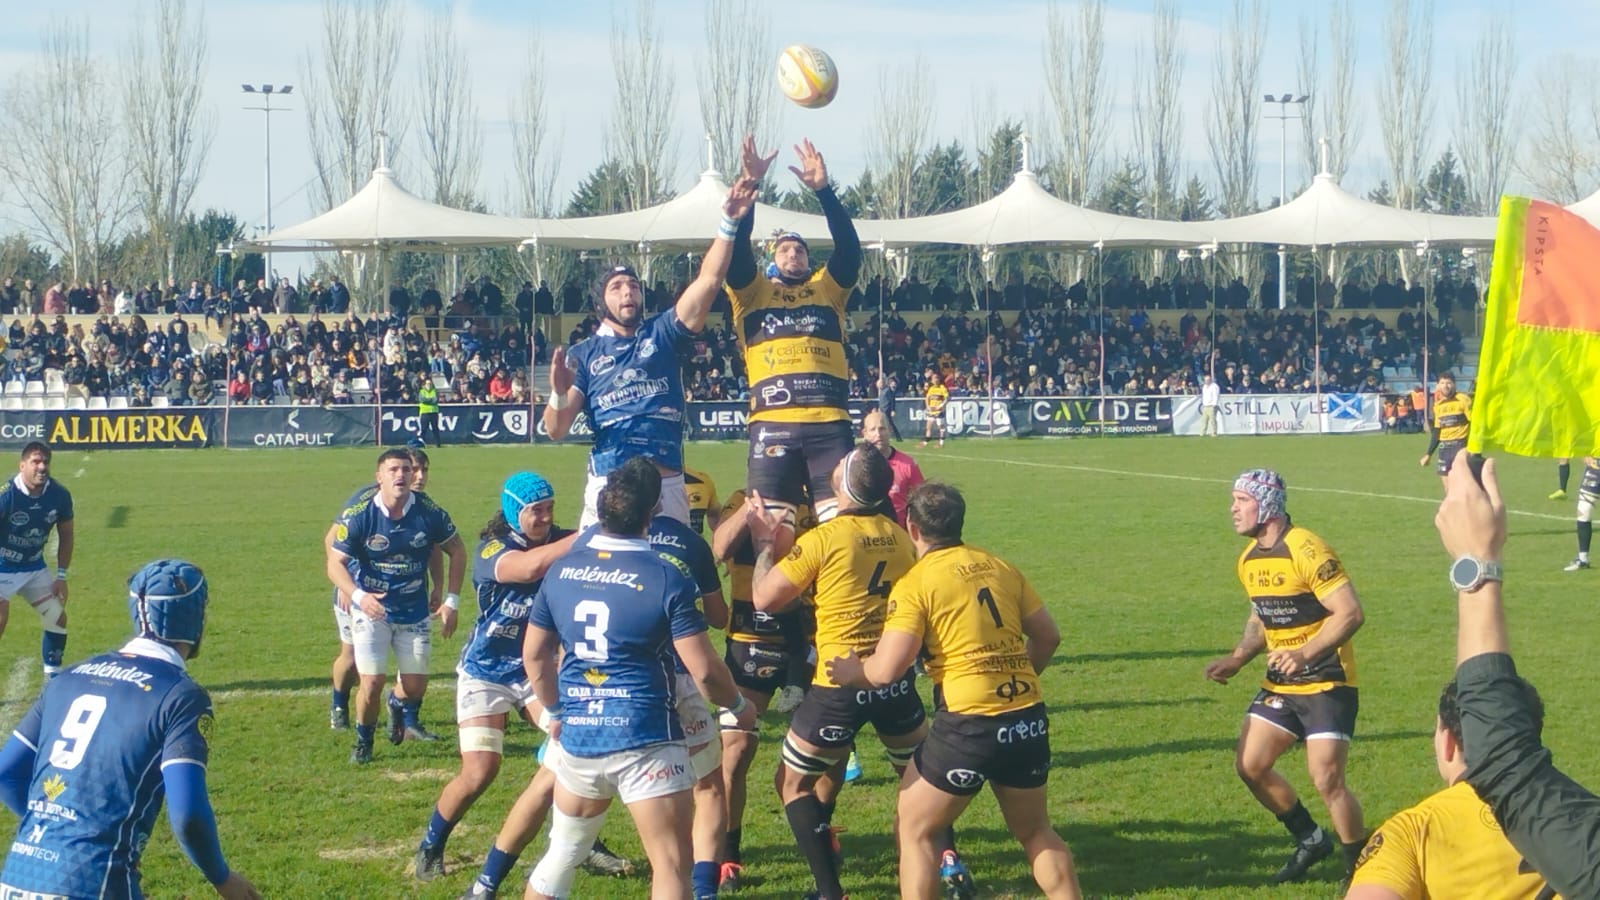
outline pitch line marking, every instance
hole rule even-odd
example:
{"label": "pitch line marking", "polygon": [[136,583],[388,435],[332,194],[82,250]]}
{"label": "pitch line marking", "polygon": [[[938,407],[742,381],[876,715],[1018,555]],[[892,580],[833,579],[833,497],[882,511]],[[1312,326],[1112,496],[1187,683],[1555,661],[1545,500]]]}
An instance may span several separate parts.
{"label": "pitch line marking", "polygon": [[27,694],[30,683],[30,674],[34,664],[32,658],[24,657],[15,661],[7,676],[0,699],[0,707],[4,707],[4,713],[0,715],[0,730],[9,731],[21,717],[20,710],[23,704],[28,702]]}
{"label": "pitch line marking", "polygon": [[[327,696],[330,688],[326,685],[318,687],[296,688],[246,688],[222,690],[211,694],[212,700],[220,702],[242,699],[267,698],[286,698],[316,696]],[[453,696],[455,688],[455,678],[437,678],[429,680],[430,687],[448,691]]]}
{"label": "pitch line marking", "polygon": [[[1070,464],[976,457],[939,453],[924,457],[931,459],[945,459],[1048,469],[1151,478],[1210,484],[1232,484],[1231,480],[1167,473],[1149,472]],[[1437,506],[1442,498],[1433,498],[1325,487],[1310,487],[1297,484],[1291,490],[1390,500],[1424,503]],[[1509,515],[1565,522],[1573,521],[1572,516],[1508,509]]]}

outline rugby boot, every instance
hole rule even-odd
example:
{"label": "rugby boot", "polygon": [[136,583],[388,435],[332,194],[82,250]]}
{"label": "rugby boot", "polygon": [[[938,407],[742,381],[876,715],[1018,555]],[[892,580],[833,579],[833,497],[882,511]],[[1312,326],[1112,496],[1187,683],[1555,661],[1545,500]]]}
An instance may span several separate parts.
{"label": "rugby boot", "polygon": [[422,724],[405,726],[403,730],[405,739],[424,742],[434,742],[440,740],[439,736],[435,733],[428,731]]}
{"label": "rugby boot", "polygon": [[1588,560],[1581,558],[1575,558],[1573,561],[1564,567],[1563,571],[1572,572],[1589,569],[1591,564]]}
{"label": "rugby boot", "polygon": [[400,745],[406,737],[406,729],[403,718],[403,706],[391,691],[387,696],[388,729],[388,738],[393,745]]}
{"label": "rugby boot", "polygon": [[1326,831],[1318,829],[1317,838],[1308,843],[1298,843],[1294,851],[1284,865],[1273,877],[1273,883],[1284,883],[1297,881],[1304,877],[1312,866],[1331,855],[1334,850],[1334,840]]}
{"label": "rugby boot", "polygon": [[343,730],[348,729],[350,725],[348,709],[341,707],[330,707],[329,723],[331,730]]}
{"label": "rugby boot", "polygon": [[442,849],[423,846],[419,846],[415,852],[414,861],[414,875],[417,880],[426,882],[445,875]]}
{"label": "rugby boot", "polygon": [[633,874],[634,866],[631,862],[615,854],[601,841],[597,839],[581,867],[593,874],[621,877]]}
{"label": "rugby boot", "polygon": [[742,882],[742,864],[730,862],[723,862],[720,866],[718,893],[731,893],[738,890]]}
{"label": "rugby boot", "polygon": [[946,850],[941,857],[940,877],[945,886],[947,900],[974,900],[977,895],[975,884],[968,870],[953,850]]}
{"label": "rugby boot", "polygon": [[372,755],[373,747],[371,742],[357,741],[353,747],[349,759],[352,764],[363,765],[370,763],[372,760]]}

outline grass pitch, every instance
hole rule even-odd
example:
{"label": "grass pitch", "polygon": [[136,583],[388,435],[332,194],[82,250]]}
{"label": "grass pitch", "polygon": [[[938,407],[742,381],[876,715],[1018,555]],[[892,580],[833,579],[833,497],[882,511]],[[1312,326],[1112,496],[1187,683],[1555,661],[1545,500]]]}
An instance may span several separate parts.
{"label": "grass pitch", "polygon": [[[1346,562],[1368,618],[1356,641],[1362,705],[1349,779],[1371,826],[1440,787],[1430,752],[1434,702],[1453,668],[1454,605],[1432,519],[1440,482],[1416,463],[1422,439],[1372,436],[1195,439],[957,440],[938,450],[907,445],[929,477],[956,483],[969,497],[967,538],[1012,560],[1028,574],[1063,627],[1063,648],[1044,678],[1056,762],[1049,786],[1054,822],[1073,848],[1086,893],[1100,897],[1330,897],[1339,873],[1335,862],[1322,863],[1307,883],[1276,889],[1265,883],[1290,849],[1288,837],[1234,776],[1230,752],[1262,661],[1225,688],[1203,680],[1200,668],[1235,643],[1248,608],[1232,567],[1244,541],[1231,533],[1227,513],[1230,480],[1243,468],[1269,465],[1286,473],[1293,518],[1327,539]],[[74,660],[117,645],[128,632],[122,581],[140,563],[164,554],[188,557],[206,569],[212,600],[204,652],[191,669],[218,705],[210,782],[227,859],[272,897],[454,898],[470,883],[507,807],[533,770],[534,732],[514,725],[501,778],[470,812],[449,843],[446,879],[424,886],[409,879],[411,855],[441,786],[458,768],[453,726],[453,667],[466,627],[452,640],[436,639],[425,722],[450,738],[432,745],[379,743],[373,765],[358,769],[345,762],[351,735],[326,728],[328,666],[336,644],[319,541],[339,502],[373,474],[374,450],[161,451],[57,455],[54,473],[74,492],[78,525],[68,657]],[[1571,775],[1600,785],[1600,761],[1587,751],[1600,723],[1587,692],[1599,573],[1560,571],[1573,554],[1571,503],[1545,500],[1555,481],[1552,462],[1503,459],[1502,479],[1513,514],[1507,556],[1509,617],[1521,670],[1543,691],[1549,711],[1546,739]],[[451,513],[468,543],[496,507],[500,481],[517,468],[535,468],[557,485],[558,521],[571,524],[579,512],[583,449],[449,447],[434,453],[430,493]],[[866,778],[844,791],[835,823],[847,826],[845,887],[858,899],[896,892],[892,771],[870,738],[862,744]],[[748,897],[796,897],[811,886],[769,783],[784,723],[768,715],[744,826]],[[962,852],[986,896],[1035,896],[1026,867],[986,793],[958,825]],[[39,690],[37,619],[19,606],[0,646],[0,724],[13,724]],[[145,888],[154,897],[211,895],[161,823],[146,854]],[[710,472],[724,491],[742,480],[744,451],[739,445],[693,445],[690,463]],[[644,897],[646,881],[579,877],[576,897]],[[620,807],[603,832],[612,847],[638,861],[643,854]],[[1280,764],[1321,824],[1328,820],[1294,751]],[[543,841],[526,852],[505,895],[515,896]]]}

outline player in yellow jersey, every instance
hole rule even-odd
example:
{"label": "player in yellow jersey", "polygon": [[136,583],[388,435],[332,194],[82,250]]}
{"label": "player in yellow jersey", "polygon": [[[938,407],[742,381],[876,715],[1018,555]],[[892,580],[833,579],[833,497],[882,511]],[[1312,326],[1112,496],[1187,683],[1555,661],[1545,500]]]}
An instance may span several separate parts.
{"label": "player in yellow jersey", "polygon": [[[776,509],[792,512],[802,501],[801,487],[808,484],[818,518],[826,522],[837,506],[831,476],[838,463],[853,447],[853,429],[847,405],[850,384],[844,332],[845,306],[861,266],[861,245],[850,217],[831,186],[824,160],[808,140],[796,148],[801,166],[791,168],[805,187],[812,190],[828,223],[834,247],[826,266],[813,270],[806,241],[794,232],[777,235],[773,251],[775,276],[761,278],[750,242],[754,227],[753,208],[740,219],[733,255],[726,279],[736,337],[742,352],[750,388],[748,487]],[[748,137],[743,146],[744,176],[760,181],[777,153],[763,157]],[[782,556],[794,534],[790,521],[776,551]]]}
{"label": "player in yellow jersey", "polygon": [[1453,376],[1447,371],[1438,377],[1432,406],[1429,448],[1419,461],[1419,465],[1426,467],[1437,449],[1436,471],[1443,485],[1453,461],[1465,446],[1470,428],[1471,399],[1469,395],[1457,392]]}
{"label": "player in yellow jersey", "polygon": [[946,435],[946,424],[944,412],[949,399],[949,392],[941,376],[931,368],[926,375],[926,384],[924,395],[925,435],[920,447],[928,447],[928,442],[937,436],[938,446],[943,447]]}
{"label": "player in yellow jersey", "polygon": [[[910,537],[889,517],[888,493],[894,477],[886,460],[869,444],[861,443],[836,465],[832,486],[840,500],[837,516],[794,540],[792,549],[778,561],[773,546],[784,528],[780,516],[754,491],[745,511],[757,553],[752,601],[756,610],[775,615],[792,605],[809,585],[813,587],[818,659],[871,651],[880,637],[892,585],[915,563]],[[843,896],[830,828],[831,807],[839,789],[839,771],[860,728],[870,722],[898,771],[904,768],[927,733],[926,712],[915,686],[915,669],[908,665],[892,682],[877,690],[860,690],[835,684],[819,667],[783,741],[776,784],[790,827],[815,879],[820,900],[840,900]]]}
{"label": "player in yellow jersey", "polygon": [[1050,765],[1049,721],[1038,678],[1060,643],[1060,630],[1025,577],[1000,557],[961,542],[966,503],[955,487],[928,482],[914,489],[908,503],[908,530],[920,559],[910,572],[894,585],[883,633],[874,650],[864,660],[853,652],[825,663],[830,678],[839,683],[874,688],[890,683],[921,654],[935,690],[936,713],[927,737],[904,774],[897,803],[901,896],[907,898],[936,897],[943,870],[935,846],[986,783],[992,788],[1007,825],[1023,847],[1043,895],[1052,898],[1081,897],[1070,851],[1050,825],[1045,786]]}
{"label": "player in yellow jersey", "polygon": [[[714,554],[727,565],[729,576],[730,615],[724,659],[742,695],[761,715],[767,711],[775,693],[784,687],[797,663],[804,666],[809,647],[804,611],[797,607],[776,616],[757,611],[751,599],[755,554],[745,514],[746,494],[736,489],[722,507],[722,520],[711,541]],[[758,748],[758,733],[731,727],[723,716],[722,742],[724,787],[727,800],[727,829],[719,879],[720,891],[736,890],[743,876],[742,821],[747,795],[748,773]],[[797,530],[801,535],[817,524],[809,506],[802,505],[797,512]]]}
{"label": "player in yellow jersey", "polygon": [[698,533],[708,537],[715,532],[721,518],[721,506],[719,502],[715,483],[707,473],[685,467],[683,472],[689,512],[689,526]]}
{"label": "player in yellow jersey", "polygon": [[[1441,693],[1433,742],[1437,769],[1448,787],[1390,818],[1373,833],[1359,859],[1346,900],[1424,900],[1428,898],[1472,897],[1478,900],[1548,900],[1556,895],[1516,850],[1499,827],[1490,808],[1463,779],[1468,768],[1461,733],[1461,714],[1454,680]],[[1543,707],[1533,686],[1518,678],[1536,729],[1542,728]]]}
{"label": "player in yellow jersey", "polygon": [[1272,880],[1276,883],[1298,880],[1315,864],[1333,853],[1333,839],[1315,823],[1287,780],[1273,769],[1276,760],[1297,742],[1305,741],[1307,767],[1343,848],[1347,871],[1353,867],[1366,836],[1360,803],[1344,782],[1349,748],[1359,707],[1354,652],[1350,639],[1364,621],[1359,599],[1338,557],[1317,535],[1292,523],[1286,509],[1286,485],[1279,473],[1258,468],[1242,474],[1233,485],[1231,511],[1235,532],[1252,539],[1237,562],[1237,572],[1252,605],[1242,636],[1232,653],[1206,665],[1204,676],[1223,685],[1261,652],[1267,654],[1267,669],[1261,687],[1248,708],[1236,752],[1235,769],[1259,802],[1277,817],[1297,842],[1294,852]]}

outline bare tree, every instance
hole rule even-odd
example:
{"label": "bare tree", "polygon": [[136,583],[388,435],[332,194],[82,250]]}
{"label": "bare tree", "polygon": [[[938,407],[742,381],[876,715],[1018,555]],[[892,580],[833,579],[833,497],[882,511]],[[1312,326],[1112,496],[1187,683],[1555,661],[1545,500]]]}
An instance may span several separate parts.
{"label": "bare tree", "polygon": [[607,139],[609,155],[623,164],[627,177],[625,201],[630,209],[644,208],[670,196],[678,161],[672,129],[675,105],[675,80],[663,56],[663,40],[656,18],[654,0],[633,0],[633,14],[629,23],[613,12],[611,39],[612,64],[617,88]]}
{"label": "bare tree", "polygon": [[1183,118],[1179,94],[1184,66],[1184,55],[1179,40],[1180,21],[1174,0],[1155,0],[1152,11],[1151,50],[1147,61],[1141,48],[1136,48],[1134,57],[1135,81],[1133,120],[1137,160],[1148,178],[1149,190],[1146,205],[1153,218],[1173,218],[1180,171]]}
{"label": "bare tree", "polygon": [[[1356,26],[1349,0],[1335,0],[1330,9],[1329,47],[1332,66],[1329,79],[1325,84],[1312,89],[1317,93],[1317,105],[1321,112],[1320,138],[1328,141],[1328,170],[1337,178],[1342,178],[1348,170],[1350,159],[1359,134],[1359,123],[1355,116]],[[1320,171],[1320,154],[1317,164]]]}
{"label": "bare tree", "polygon": [[130,208],[126,199],[127,163],[120,150],[124,143],[117,129],[108,125],[116,120],[113,98],[100,74],[101,66],[90,51],[88,22],[78,25],[57,21],[46,30],[41,60],[18,75],[0,99],[0,128],[16,137],[0,157],[0,175],[9,181],[23,211],[32,221],[39,237],[56,251],[76,279],[98,275],[102,255],[120,229]]}
{"label": "bare tree", "polygon": [[1592,87],[1600,76],[1600,65],[1566,55],[1543,67],[1538,73],[1529,103],[1531,122],[1529,129],[1530,152],[1525,155],[1524,173],[1541,196],[1560,203],[1572,203],[1600,187],[1600,110],[1591,102]]}
{"label": "bare tree", "polygon": [[129,159],[133,198],[155,249],[162,253],[168,278],[176,276],[175,233],[187,213],[206,161],[215,129],[215,112],[202,108],[202,81],[208,50],[203,7],[190,10],[189,0],[155,0],[153,14],[147,9],[138,18],[149,26],[134,32],[127,47],[123,83],[123,112],[130,143],[139,149]]}
{"label": "bare tree", "polygon": [[521,79],[509,100],[509,116],[513,153],[513,162],[519,198],[519,212],[526,216],[546,216],[554,214],[557,206],[553,186],[559,169],[559,147],[547,149],[545,145],[550,126],[545,98],[548,82],[543,45],[536,32],[531,39],[525,55],[526,65]]}
{"label": "bare tree", "polygon": [[[1303,14],[1299,21],[1299,51],[1297,64],[1300,93],[1307,98],[1302,106],[1300,126],[1301,149],[1306,172],[1312,176],[1319,171],[1319,135],[1314,124],[1317,120],[1317,111],[1322,102],[1320,36],[1318,27],[1309,15]],[[1289,188],[1291,195],[1295,193],[1294,188]]]}
{"label": "bare tree", "polygon": [[1386,76],[1379,81],[1378,108],[1385,155],[1388,162],[1396,206],[1406,209],[1415,208],[1427,164],[1433,112],[1430,100],[1433,47],[1433,0],[1391,0],[1389,14],[1384,27],[1384,39],[1388,58]]}
{"label": "bare tree", "polygon": [[453,4],[435,11],[426,30],[419,74],[422,158],[427,170],[434,202],[458,208],[467,208],[477,204],[482,145],[478,113],[471,91],[468,59],[457,35],[454,21],[456,9]]}
{"label": "bare tree", "polygon": [[932,76],[926,61],[919,54],[907,65],[897,70],[884,69],[880,77],[880,91],[875,108],[874,126],[868,137],[867,148],[868,164],[876,179],[878,204],[876,212],[880,218],[901,218],[914,214],[914,184],[917,165],[929,146],[933,117]]}
{"label": "bare tree", "polygon": [[345,201],[367,182],[380,156],[380,131],[388,134],[390,148],[402,148],[407,124],[405,106],[396,86],[403,46],[404,9],[399,0],[323,0],[321,59],[305,58],[303,83],[306,97],[308,140],[317,174],[318,200],[327,209]]}
{"label": "bare tree", "polygon": [[705,7],[706,48],[697,83],[703,129],[710,138],[715,163],[731,181],[740,160],[740,143],[744,134],[754,134],[760,147],[773,145],[783,109],[776,102],[776,81],[771,74],[778,48],[772,34],[770,5],[752,0],[707,0]]}
{"label": "bare tree", "polygon": [[1070,17],[1053,1],[1048,9],[1044,56],[1045,82],[1051,106],[1060,154],[1057,188],[1065,199],[1078,204],[1085,203],[1091,191],[1091,183],[1105,140],[1107,94],[1103,66],[1105,42],[1103,20],[1105,0],[1077,0],[1077,10]]}
{"label": "bare tree", "polygon": [[1520,127],[1520,110],[1514,105],[1513,94],[1517,67],[1513,37],[1514,31],[1508,17],[1498,15],[1482,33],[1469,59],[1459,61],[1456,83],[1457,117],[1457,135],[1454,143],[1459,152],[1470,206],[1478,214],[1492,214],[1497,210],[1499,198],[1509,173]]}
{"label": "bare tree", "polygon": [[1267,26],[1267,16],[1262,0],[1233,0],[1229,23],[1222,39],[1221,51],[1217,56],[1206,133],[1218,181],[1220,208],[1224,215],[1235,216],[1250,212],[1255,205],[1257,172],[1256,136],[1259,122],[1260,88],[1260,67]]}

